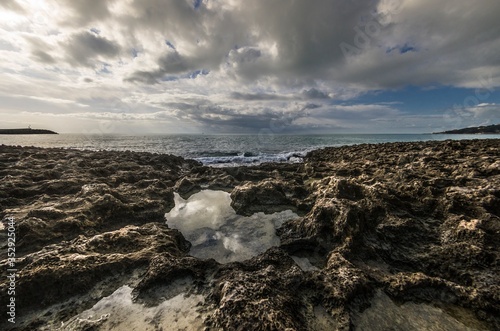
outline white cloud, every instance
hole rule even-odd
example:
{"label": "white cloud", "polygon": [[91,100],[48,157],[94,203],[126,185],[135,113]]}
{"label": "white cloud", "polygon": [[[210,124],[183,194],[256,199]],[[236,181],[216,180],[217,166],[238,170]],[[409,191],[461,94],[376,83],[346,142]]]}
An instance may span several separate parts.
{"label": "white cloud", "polygon": [[[498,1],[432,0],[366,0],[350,1],[338,0],[284,1],[257,0],[243,3],[236,1],[204,1],[198,9],[189,0],[118,0],[110,1],[60,0],[11,0],[3,2],[0,24],[0,95],[3,111],[31,111],[41,106],[40,115],[55,107],[52,113],[74,115],[83,106],[88,107],[88,118],[100,119],[121,112],[138,121],[142,117],[154,120],[160,115],[170,120],[191,122],[193,126],[230,131],[255,130],[279,119],[286,119],[290,130],[313,125],[353,127],[356,119],[381,122],[406,116],[398,104],[338,104],[357,97],[367,91],[391,89],[412,85],[425,87],[438,85],[492,89],[500,85],[500,26],[496,23],[500,5]],[[495,108],[478,105],[474,113],[495,114]],[[350,45],[355,51],[347,56],[340,45]],[[27,95],[23,103],[12,98],[12,93]],[[24,119],[19,113],[11,118]],[[318,107],[309,110],[311,103]]]}

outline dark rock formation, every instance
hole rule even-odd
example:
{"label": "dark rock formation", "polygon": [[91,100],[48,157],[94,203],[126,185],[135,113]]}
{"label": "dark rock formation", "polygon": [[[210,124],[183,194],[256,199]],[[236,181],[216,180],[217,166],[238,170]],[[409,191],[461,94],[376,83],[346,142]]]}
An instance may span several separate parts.
{"label": "dark rock formation", "polygon": [[[96,152],[0,146],[0,200],[2,217],[15,216],[18,229],[18,325],[0,324],[3,329],[53,329],[126,283],[133,287],[136,300],[149,306],[158,304],[170,295],[174,284],[185,281],[187,291],[203,295],[207,330],[351,330],[395,326],[401,329],[422,328],[427,317],[434,318],[436,330],[500,330],[500,160],[500,140],[475,140],[361,145],[311,151],[302,164],[264,164],[259,166],[231,168],[208,168],[180,158],[142,153]],[[303,216],[285,223],[278,231],[282,243],[249,260],[221,265],[212,259],[202,260],[188,256],[189,245],[180,233],[165,226],[163,216],[173,205],[174,189],[185,197],[205,188],[220,189],[230,192],[235,210],[247,215],[260,211],[269,213],[285,209],[295,209]],[[2,306],[7,301],[6,282],[2,280],[1,294]],[[2,260],[0,268],[7,269],[7,260]]]}
{"label": "dark rock formation", "polygon": [[199,164],[194,161],[187,161],[179,157],[144,153],[94,152],[54,149],[20,148],[1,146],[2,164],[0,174],[3,178],[0,184],[0,195],[1,218],[8,214],[17,218],[17,253],[30,253],[39,249],[45,245],[63,240],[70,240],[81,234],[92,235],[105,231],[118,229],[126,225],[139,225],[150,222],[163,222],[165,211],[173,207],[173,184],[193,167]]}
{"label": "dark rock formation", "polygon": [[481,126],[477,127],[472,127],[460,129],[452,130],[441,132],[435,133],[438,134],[499,134],[500,132],[500,124],[496,124],[498,125]]}
{"label": "dark rock formation", "polygon": [[231,194],[232,203],[231,205],[238,214],[248,216],[260,211],[264,211],[270,213],[287,209],[292,205],[285,192],[285,184],[278,180],[266,179],[257,183],[247,182],[242,185],[236,187]]}
{"label": "dark rock formation", "polygon": [[16,135],[35,134],[57,134],[59,133],[50,130],[40,129],[23,128],[21,129],[0,129],[0,134]]}

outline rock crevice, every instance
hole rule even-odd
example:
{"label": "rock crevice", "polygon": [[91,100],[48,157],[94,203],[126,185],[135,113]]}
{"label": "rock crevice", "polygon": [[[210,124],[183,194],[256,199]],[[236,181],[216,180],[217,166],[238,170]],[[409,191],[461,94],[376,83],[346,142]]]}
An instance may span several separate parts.
{"label": "rock crevice", "polygon": [[[477,330],[500,330],[500,269],[499,258],[500,236],[500,140],[472,140],[361,145],[322,149],[309,153],[302,164],[265,164],[250,167],[210,168],[173,156],[126,152],[97,152],[0,146],[0,208],[4,225],[10,216],[16,219],[19,320],[15,330],[50,329],[72,318],[124,285],[132,287],[134,299],[149,307],[180,293],[173,288],[182,282],[182,291],[203,296],[204,322],[208,330],[362,330],[382,317],[387,324],[405,328],[424,328],[418,319],[426,314],[452,329]],[[281,244],[245,261],[221,264],[212,259],[204,260],[189,256],[190,244],[179,231],[168,228],[163,215],[174,207],[174,191],[185,199],[203,189],[222,190],[231,194],[232,206],[240,215],[252,215],[258,212],[271,213],[291,209],[301,216],[283,224],[277,231]],[[0,289],[2,304],[8,299],[4,281]],[[0,239],[5,249],[5,230]],[[6,269],[7,262],[4,258],[0,267]],[[381,314],[380,307],[389,307]]]}

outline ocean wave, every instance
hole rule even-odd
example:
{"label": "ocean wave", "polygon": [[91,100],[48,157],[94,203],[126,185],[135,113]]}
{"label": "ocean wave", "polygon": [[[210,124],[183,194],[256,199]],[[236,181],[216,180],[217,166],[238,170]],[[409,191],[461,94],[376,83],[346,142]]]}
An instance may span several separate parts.
{"label": "ocean wave", "polygon": [[196,160],[201,162],[205,165],[222,167],[225,166],[252,165],[256,165],[269,162],[280,163],[288,162],[291,163],[297,163],[302,161],[308,151],[296,151],[292,152],[288,152],[272,154],[266,153],[243,152],[236,155],[222,155],[220,156],[206,155],[194,158]]}
{"label": "ocean wave", "polygon": [[237,151],[203,151],[196,153],[205,157],[232,157],[239,156],[241,153]]}

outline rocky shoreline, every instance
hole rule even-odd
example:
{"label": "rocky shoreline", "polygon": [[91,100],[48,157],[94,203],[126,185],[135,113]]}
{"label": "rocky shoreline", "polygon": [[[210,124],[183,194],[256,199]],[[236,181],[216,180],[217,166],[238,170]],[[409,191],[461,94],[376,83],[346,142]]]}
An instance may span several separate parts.
{"label": "rocky shoreline", "polygon": [[459,129],[440,132],[436,133],[437,134],[499,134],[500,132],[500,124],[495,124],[497,125],[492,125],[475,127],[471,127]]}
{"label": "rocky shoreline", "polygon": [[20,128],[22,129],[0,129],[0,135],[23,135],[42,134],[57,134],[59,133],[50,130],[42,129]]}
{"label": "rocky shoreline", "polygon": [[[429,329],[426,319],[438,330],[500,330],[500,140],[484,140],[369,144],[317,150],[308,154],[301,164],[264,164],[252,167],[212,168],[176,156],[129,152],[87,151],[0,146],[0,205],[4,228],[10,216],[16,223],[16,325],[9,323],[4,312],[0,328],[8,330],[104,330],[105,319],[74,319],[80,314],[125,285],[131,287],[134,301],[152,308],[181,293],[203,297],[197,308],[204,330],[382,330],[390,328],[404,330]],[[189,256],[190,244],[180,232],[166,226],[164,214],[174,207],[174,191],[184,198],[205,189],[230,192],[234,210],[241,215],[292,210],[300,216],[277,229],[281,244],[247,261],[221,264],[212,259],[202,260]],[[2,229],[0,237],[2,248],[1,272],[8,270],[6,229]],[[0,296],[2,308],[9,302],[8,282],[2,277]],[[161,324],[152,317],[150,330],[161,330]]]}

